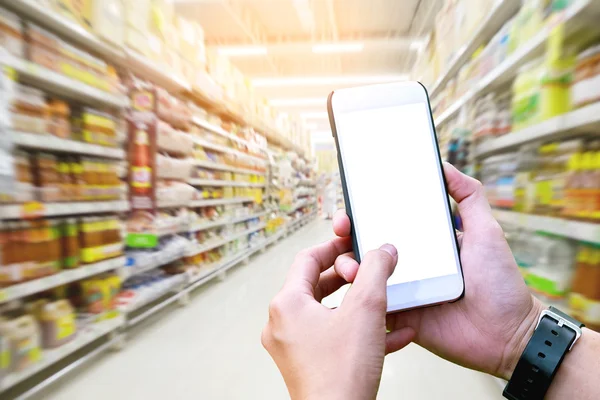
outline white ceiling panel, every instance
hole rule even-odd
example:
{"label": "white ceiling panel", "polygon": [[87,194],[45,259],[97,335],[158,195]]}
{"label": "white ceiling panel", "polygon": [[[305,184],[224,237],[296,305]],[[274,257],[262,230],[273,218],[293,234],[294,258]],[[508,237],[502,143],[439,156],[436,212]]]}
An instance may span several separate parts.
{"label": "white ceiling panel", "polygon": [[[230,57],[231,62],[250,79],[270,77],[335,77],[346,76],[401,75],[409,71],[418,53],[417,39],[426,37],[443,0],[175,0],[177,11],[188,18],[198,21],[204,28],[207,45],[218,48],[225,46],[266,46],[266,54],[260,55]],[[300,84],[293,86],[269,87],[256,87],[254,92],[269,99],[324,98],[334,89],[341,88],[339,84],[309,86]],[[312,53],[313,44],[361,44],[361,51],[334,53]],[[324,103],[300,107],[278,106],[280,110],[292,113],[324,111]],[[319,130],[327,126],[325,119],[319,126]]]}

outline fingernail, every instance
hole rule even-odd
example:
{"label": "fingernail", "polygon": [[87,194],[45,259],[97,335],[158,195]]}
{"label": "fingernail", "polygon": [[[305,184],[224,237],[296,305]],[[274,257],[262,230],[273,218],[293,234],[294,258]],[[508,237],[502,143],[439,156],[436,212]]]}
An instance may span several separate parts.
{"label": "fingernail", "polygon": [[382,250],[386,252],[395,258],[397,255],[397,250],[394,245],[389,244],[385,244],[379,248]]}

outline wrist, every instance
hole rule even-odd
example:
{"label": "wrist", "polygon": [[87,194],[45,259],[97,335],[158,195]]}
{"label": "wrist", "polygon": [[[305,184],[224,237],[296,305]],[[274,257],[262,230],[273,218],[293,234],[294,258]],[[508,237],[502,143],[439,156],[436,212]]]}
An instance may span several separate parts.
{"label": "wrist", "polygon": [[532,296],[532,306],[520,325],[516,329],[512,338],[507,344],[502,358],[502,362],[495,376],[497,376],[506,380],[510,379],[515,368],[534,332],[540,316],[543,310],[547,308],[539,300]]}

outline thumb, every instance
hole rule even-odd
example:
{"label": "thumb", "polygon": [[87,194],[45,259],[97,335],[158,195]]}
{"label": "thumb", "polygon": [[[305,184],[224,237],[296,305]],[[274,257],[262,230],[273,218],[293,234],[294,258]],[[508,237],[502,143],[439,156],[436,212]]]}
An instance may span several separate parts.
{"label": "thumb", "polygon": [[491,208],[485,195],[485,191],[481,182],[458,171],[455,167],[448,163],[444,163],[444,172],[447,183],[448,191],[450,195],[457,203],[463,223],[465,232],[469,231],[478,232],[486,231],[497,224],[492,214]]}
{"label": "thumb", "polygon": [[396,248],[390,244],[384,244],[379,250],[375,250],[368,252],[362,261],[354,282],[344,300],[344,303],[350,303],[349,307],[356,309],[363,309],[370,312],[380,312],[385,314],[387,307],[386,283],[394,270],[398,260],[398,254]]}

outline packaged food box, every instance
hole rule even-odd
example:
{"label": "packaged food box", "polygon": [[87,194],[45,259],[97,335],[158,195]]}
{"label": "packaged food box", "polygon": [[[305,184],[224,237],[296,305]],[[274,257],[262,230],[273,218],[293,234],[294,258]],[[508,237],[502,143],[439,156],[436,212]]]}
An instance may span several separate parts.
{"label": "packaged food box", "polygon": [[[97,0],[93,2],[92,15],[92,22],[93,30],[101,39],[119,46],[123,45],[125,38],[125,6],[122,0]],[[125,3],[138,3],[138,0],[132,1],[125,1]]]}
{"label": "packaged food box", "polygon": [[6,49],[12,55],[20,58],[24,57],[24,41],[22,28],[20,19],[14,14],[0,7],[0,46]]}
{"label": "packaged food box", "polygon": [[75,22],[86,29],[91,30],[92,22],[92,11],[94,0],[51,0],[51,4],[54,11],[67,18]]}

